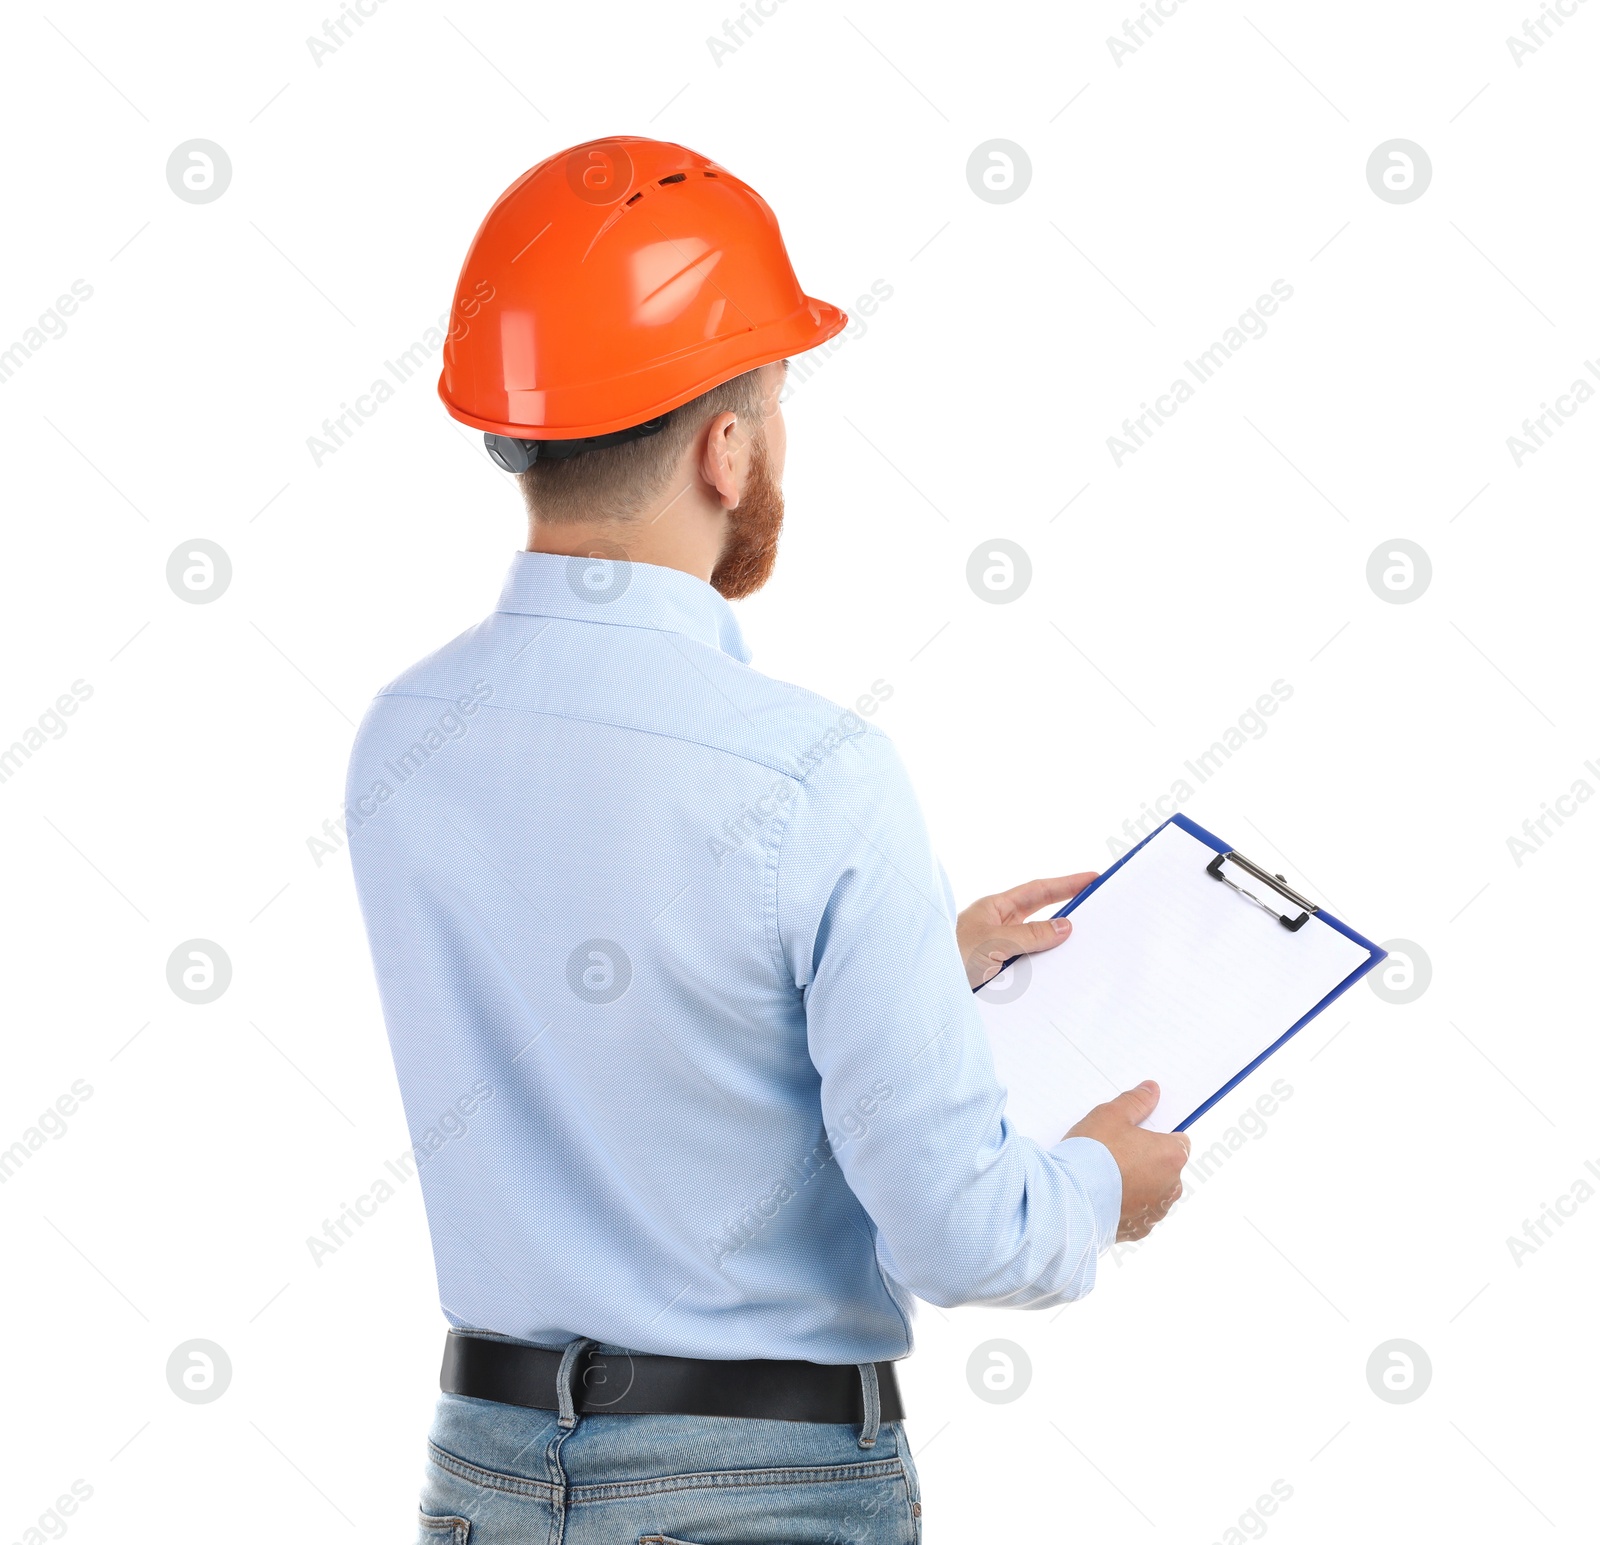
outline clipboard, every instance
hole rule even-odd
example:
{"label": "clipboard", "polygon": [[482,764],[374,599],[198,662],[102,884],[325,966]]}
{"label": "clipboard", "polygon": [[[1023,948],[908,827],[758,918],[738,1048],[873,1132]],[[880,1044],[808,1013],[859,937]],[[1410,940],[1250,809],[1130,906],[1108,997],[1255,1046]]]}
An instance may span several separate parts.
{"label": "clipboard", "polygon": [[1079,913],[1073,934],[1057,949],[1014,958],[974,993],[1000,1080],[1008,1089],[1007,1121],[1048,1147],[1089,1109],[1147,1077],[1160,1083],[1163,1095],[1147,1127],[1183,1132],[1381,961],[1387,952],[1192,820],[1177,813],[1136,845],[1054,915]]}

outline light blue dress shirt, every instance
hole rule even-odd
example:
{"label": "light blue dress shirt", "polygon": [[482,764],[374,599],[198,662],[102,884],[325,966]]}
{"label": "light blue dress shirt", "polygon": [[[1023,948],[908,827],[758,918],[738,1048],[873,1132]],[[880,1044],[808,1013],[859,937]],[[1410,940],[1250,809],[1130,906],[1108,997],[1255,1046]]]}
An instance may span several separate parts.
{"label": "light blue dress shirt", "polygon": [[846,1363],[897,1358],[910,1350],[913,1300],[1041,1308],[1083,1296],[1117,1227],[1122,1184],[1107,1148],[1083,1137],[1045,1149],[1011,1129],[955,941],[953,901],[897,753],[869,718],[893,688],[868,682],[850,710],[755,672],[731,608],[699,578],[657,566],[517,553],[494,613],[382,690],[360,726],[350,766],[346,810],[350,849],[431,1230],[442,1308],[452,1323],[555,1346],[580,1335],[645,1353]]}

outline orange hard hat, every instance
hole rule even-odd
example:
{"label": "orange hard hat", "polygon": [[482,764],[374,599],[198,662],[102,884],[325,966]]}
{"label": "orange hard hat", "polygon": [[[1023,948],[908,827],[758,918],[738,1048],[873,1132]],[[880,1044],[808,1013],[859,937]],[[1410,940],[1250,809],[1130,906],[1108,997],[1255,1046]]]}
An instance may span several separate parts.
{"label": "orange hard hat", "polygon": [[[497,461],[518,472],[536,455],[577,451],[576,442],[654,432],[670,410],[746,371],[818,345],[841,330],[848,319],[840,309],[805,295],[796,279],[773,212],[758,193],[713,161],[676,144],[630,136],[592,141],[547,158],[518,179],[494,204],[471,243],[456,290],[438,390],[447,410],[459,421],[482,430]],[[510,463],[497,451],[496,441],[513,452]]]}

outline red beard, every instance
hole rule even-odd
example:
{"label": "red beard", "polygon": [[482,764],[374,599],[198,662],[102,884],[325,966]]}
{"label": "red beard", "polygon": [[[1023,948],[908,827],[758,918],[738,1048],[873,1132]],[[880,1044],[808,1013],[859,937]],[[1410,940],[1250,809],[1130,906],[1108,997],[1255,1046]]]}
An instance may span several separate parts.
{"label": "red beard", "polygon": [[728,601],[743,599],[759,590],[769,579],[775,565],[784,512],[782,489],[771,474],[764,431],[752,445],[752,457],[745,491],[738,506],[729,512],[730,526],[725,546],[711,577],[711,585]]}

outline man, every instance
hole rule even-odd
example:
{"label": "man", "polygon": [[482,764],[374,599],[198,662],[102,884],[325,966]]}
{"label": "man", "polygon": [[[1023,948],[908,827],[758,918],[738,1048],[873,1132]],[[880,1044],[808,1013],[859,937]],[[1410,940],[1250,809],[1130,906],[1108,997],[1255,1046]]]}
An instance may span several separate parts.
{"label": "man", "polygon": [[1147,1083],[1094,1110],[1050,1151],[1010,1131],[970,992],[1013,954],[1056,946],[1071,926],[1026,917],[1075,894],[1093,875],[1032,882],[956,914],[901,764],[869,716],[891,689],[878,682],[847,710],[755,673],[731,607],[771,574],[782,518],[785,359],[836,334],[847,318],[799,290],[770,208],[726,169],[676,145],[627,138],[585,145],[541,163],[502,196],[474,239],[458,287],[439,393],[521,485],[531,522],[493,614],[380,692],[357,735],[349,782],[351,852],[427,1206],[449,1335],[421,1511],[422,1541],[908,1541],[920,1536],[920,1504],[892,1364],[910,1350],[912,1301],[1045,1307],[1082,1296],[1112,1238],[1142,1238],[1176,1198],[1188,1140],[1141,1130],[1157,1096]]}

